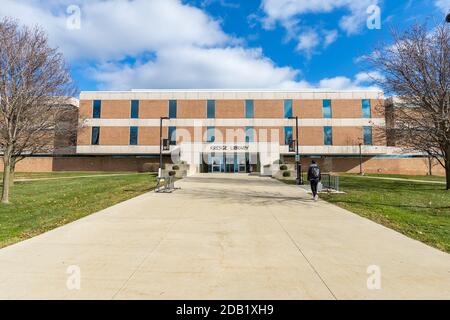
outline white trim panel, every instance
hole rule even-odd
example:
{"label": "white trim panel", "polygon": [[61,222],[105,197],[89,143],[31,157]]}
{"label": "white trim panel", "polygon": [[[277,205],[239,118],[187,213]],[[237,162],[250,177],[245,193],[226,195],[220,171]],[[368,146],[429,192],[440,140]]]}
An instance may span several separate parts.
{"label": "white trim panel", "polygon": [[[80,154],[118,155],[123,154],[159,154],[159,146],[77,146],[77,153]],[[359,146],[301,146],[299,150],[301,154],[314,155],[359,155]],[[362,146],[362,155],[382,155],[387,154],[390,148],[381,146]],[[192,145],[192,150],[197,150],[200,152],[205,152],[206,150],[210,150],[211,144],[203,144],[197,143]],[[279,154],[296,154],[289,151],[288,146],[279,146]],[[268,144],[261,144],[257,147],[262,151],[267,149],[268,151],[273,144],[269,143]],[[180,146],[171,147],[172,151]],[[170,154],[170,152],[164,152],[164,154]],[[255,146],[259,144],[254,144]]]}
{"label": "white trim panel", "polygon": [[175,100],[238,100],[249,99],[256,100],[301,99],[332,99],[336,100],[341,99],[384,99],[384,92],[375,90],[348,91],[312,90],[303,90],[299,91],[285,90],[134,90],[130,91],[85,91],[80,93],[80,100]]}
{"label": "white trim panel", "polygon": [[[228,127],[244,127],[248,126],[259,127],[274,127],[295,126],[295,119],[276,119],[174,119],[164,121],[164,126],[193,127],[205,127],[209,126]],[[385,119],[381,118],[363,119],[364,118],[341,119],[324,119],[299,119],[299,126],[306,127],[328,126],[339,127],[354,126],[358,127],[363,126],[385,126]],[[87,119],[82,124],[89,127],[95,126],[104,127],[128,127],[132,126],[145,127],[160,127],[160,119]]]}

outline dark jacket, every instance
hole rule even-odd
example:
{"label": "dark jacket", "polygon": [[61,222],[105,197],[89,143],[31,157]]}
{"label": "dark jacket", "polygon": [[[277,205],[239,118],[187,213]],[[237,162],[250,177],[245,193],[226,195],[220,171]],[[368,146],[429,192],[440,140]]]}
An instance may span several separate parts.
{"label": "dark jacket", "polygon": [[[311,164],[308,170],[308,175],[307,179],[308,181],[317,180],[321,181],[321,173],[320,169],[317,164]],[[319,170],[319,178],[317,178],[319,179],[313,178],[313,170],[314,168],[318,168]]]}

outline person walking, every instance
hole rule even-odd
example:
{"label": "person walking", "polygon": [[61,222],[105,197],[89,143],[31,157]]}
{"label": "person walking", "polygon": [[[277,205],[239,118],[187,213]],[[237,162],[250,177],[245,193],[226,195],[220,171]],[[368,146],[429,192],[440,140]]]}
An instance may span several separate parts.
{"label": "person walking", "polygon": [[321,172],[319,167],[315,161],[313,160],[309,168],[308,172],[308,176],[307,178],[310,182],[313,198],[316,202],[318,199],[318,194],[317,196],[318,190],[318,185],[321,180]]}

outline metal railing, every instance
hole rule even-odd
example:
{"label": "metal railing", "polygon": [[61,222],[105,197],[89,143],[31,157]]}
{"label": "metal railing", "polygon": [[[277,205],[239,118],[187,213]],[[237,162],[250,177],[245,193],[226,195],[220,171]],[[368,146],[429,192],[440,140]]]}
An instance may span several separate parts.
{"label": "metal railing", "polygon": [[335,191],[339,191],[339,176],[337,175],[325,174],[321,174],[321,180],[323,187],[324,190],[330,191],[334,190]]}
{"label": "metal railing", "polygon": [[175,189],[175,178],[172,176],[167,176],[163,177],[158,177],[157,180],[157,185],[155,189],[155,192],[159,193],[160,192],[165,192],[170,193],[174,191]]}

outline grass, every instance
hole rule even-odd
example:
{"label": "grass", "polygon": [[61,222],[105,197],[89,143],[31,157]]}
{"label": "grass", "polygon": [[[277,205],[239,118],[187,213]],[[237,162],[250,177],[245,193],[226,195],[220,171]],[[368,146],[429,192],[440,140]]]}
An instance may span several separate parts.
{"label": "grass", "polygon": [[[447,179],[443,176],[413,176],[409,175],[389,174],[365,174],[365,176],[373,177],[392,178],[408,179],[409,180],[413,179],[413,180],[434,181],[443,182],[443,184],[446,180]],[[348,174],[348,176],[355,176],[355,174]]]}
{"label": "grass", "polygon": [[[136,173],[124,172],[34,172],[30,173],[18,172],[15,175],[15,179],[38,179],[51,178],[70,177],[91,176],[95,175],[126,174],[134,174]],[[0,179],[4,178],[3,177],[3,172],[0,172]]]}
{"label": "grass", "polygon": [[88,174],[93,174],[92,178],[35,181],[23,182],[16,182],[11,191],[11,205],[0,205],[0,248],[37,235],[81,218],[149,191],[156,186],[156,174],[132,174],[120,176],[95,177],[98,173],[48,173],[44,175],[34,174],[17,174],[17,177],[22,176],[29,178],[43,177],[84,176]]}
{"label": "grass", "polygon": [[[340,188],[346,194],[322,194],[321,198],[339,206],[404,234],[450,254],[450,191],[445,190],[445,185],[421,183],[409,181],[399,181],[381,180],[345,175],[340,177]],[[385,177],[399,177],[408,179],[418,179],[418,177],[404,176],[378,175]],[[431,177],[420,177],[420,180],[427,180]]]}

